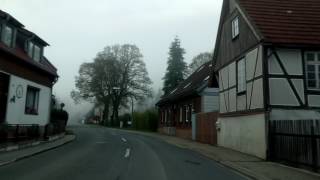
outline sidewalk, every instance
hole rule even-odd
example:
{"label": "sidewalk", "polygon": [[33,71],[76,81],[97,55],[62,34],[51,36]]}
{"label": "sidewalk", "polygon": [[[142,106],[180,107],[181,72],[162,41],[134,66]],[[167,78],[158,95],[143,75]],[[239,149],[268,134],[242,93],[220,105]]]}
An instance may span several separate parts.
{"label": "sidewalk", "polygon": [[132,133],[149,136],[161,139],[169,143],[177,146],[183,148],[192,150],[197,152],[207,157],[212,159],[221,164],[225,166],[241,173],[253,179],[270,180],[320,180],[320,174],[315,173],[300,169],[290,167],[276,163],[264,161],[264,160],[245,154],[239,152],[224,148],[200,143],[193,141],[170,136],[158,134],[159,133],[151,133],[132,131],[126,131]]}
{"label": "sidewalk", "polygon": [[48,142],[38,144],[35,146],[30,147],[19,150],[12,151],[8,152],[1,152],[0,155],[0,166],[6,165],[23,159],[30,157],[34,155],[39,154],[58,147],[68,143],[74,140],[75,139],[75,135],[65,135],[63,138],[55,140]]}

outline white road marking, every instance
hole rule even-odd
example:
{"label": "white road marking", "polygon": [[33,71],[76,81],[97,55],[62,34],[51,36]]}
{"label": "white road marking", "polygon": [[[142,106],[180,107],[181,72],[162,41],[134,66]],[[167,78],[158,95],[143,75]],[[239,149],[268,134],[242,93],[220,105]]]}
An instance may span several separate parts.
{"label": "white road marking", "polygon": [[127,148],[125,153],[124,157],[127,158],[130,156],[130,148]]}
{"label": "white road marking", "polygon": [[96,144],[105,144],[109,142],[101,141],[100,142],[96,142]]}
{"label": "white road marking", "polygon": [[121,138],[123,142],[127,142],[128,141],[124,138]]}

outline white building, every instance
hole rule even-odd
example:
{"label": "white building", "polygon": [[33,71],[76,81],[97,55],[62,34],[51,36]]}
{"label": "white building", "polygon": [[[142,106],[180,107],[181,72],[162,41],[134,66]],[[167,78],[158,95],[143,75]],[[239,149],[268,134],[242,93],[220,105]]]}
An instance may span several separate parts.
{"label": "white building", "polygon": [[218,145],[227,147],[263,158],[267,158],[270,142],[268,138],[269,132],[268,126],[271,121],[320,119],[319,111],[320,107],[320,32],[319,21],[320,11],[312,6],[320,5],[319,0],[308,4],[303,1],[275,0],[224,0],[214,55],[216,60],[215,65],[216,71],[219,78],[220,96],[220,110],[219,121],[221,129],[218,135]]}
{"label": "white building", "polygon": [[52,88],[58,77],[56,68],[44,57],[44,48],[49,45],[35,34],[25,29],[21,23],[8,14],[2,11],[0,11],[0,65],[0,124],[25,125],[29,125],[34,124],[42,126],[46,125],[49,121],[51,104]]}

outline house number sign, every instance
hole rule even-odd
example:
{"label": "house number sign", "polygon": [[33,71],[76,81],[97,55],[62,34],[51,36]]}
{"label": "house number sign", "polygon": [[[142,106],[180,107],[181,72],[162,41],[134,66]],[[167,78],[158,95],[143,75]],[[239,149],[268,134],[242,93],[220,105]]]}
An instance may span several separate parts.
{"label": "house number sign", "polygon": [[22,85],[18,85],[16,89],[16,96],[18,99],[22,98],[23,94],[23,86]]}

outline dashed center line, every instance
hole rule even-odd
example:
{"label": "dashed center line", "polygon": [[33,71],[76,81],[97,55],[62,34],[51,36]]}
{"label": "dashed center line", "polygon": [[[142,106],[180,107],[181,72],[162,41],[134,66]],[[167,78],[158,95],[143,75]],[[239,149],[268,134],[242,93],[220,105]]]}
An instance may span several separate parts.
{"label": "dashed center line", "polygon": [[123,142],[127,142],[128,141],[124,138],[121,138]]}
{"label": "dashed center line", "polygon": [[125,153],[124,157],[127,158],[130,156],[130,148],[127,148]]}
{"label": "dashed center line", "polygon": [[105,144],[109,142],[104,141],[98,141],[100,142],[96,142],[96,144]]}

